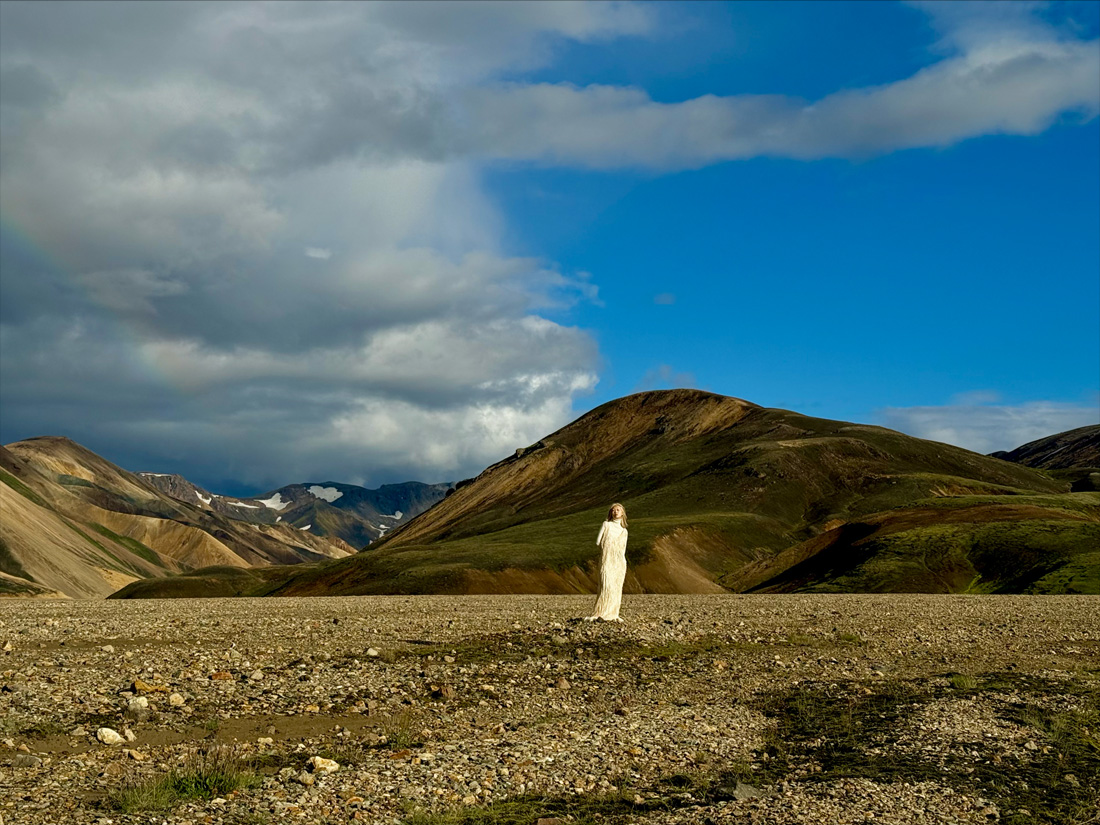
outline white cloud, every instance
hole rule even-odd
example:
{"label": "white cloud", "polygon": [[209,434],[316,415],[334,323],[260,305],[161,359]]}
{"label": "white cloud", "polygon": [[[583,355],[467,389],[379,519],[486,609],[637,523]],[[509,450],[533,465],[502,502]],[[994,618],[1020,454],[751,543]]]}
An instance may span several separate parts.
{"label": "white cloud", "polygon": [[857,157],[913,148],[947,146],[969,138],[991,134],[1035,135],[1067,112],[1092,119],[1100,109],[1100,49],[1098,43],[1047,39],[1000,41],[930,65],[908,78],[876,87],[839,91],[814,102],[777,95],[704,96],[678,103],[656,103],[642,89],[594,85],[584,87],[548,83],[472,89],[466,98],[473,123],[467,149],[485,156],[602,168],[622,167],[691,168],[718,162],[764,156],[809,160],[831,157]]}
{"label": "white cloud", "polygon": [[[562,44],[650,34],[658,29],[658,6],[632,3],[28,3],[0,3],[0,210],[51,258],[50,271],[25,269],[22,259],[5,260],[0,331],[5,425],[75,435],[118,456],[270,486],[322,475],[364,481],[467,474],[568,421],[573,398],[594,386],[598,352],[588,333],[545,317],[580,300],[600,304],[596,278],[504,249],[506,226],[482,182],[481,163],[514,160],[596,167],[679,168],[760,155],[802,158],[853,156],[915,146],[940,146],[987,132],[1034,133],[1068,111],[1091,117],[1097,109],[1097,45],[1051,29],[1029,11],[974,19],[934,6],[943,57],[912,77],[871,89],[839,91],[813,103],[777,95],[700,98],[660,104],[635,87],[501,84],[508,74],[551,64]],[[662,364],[644,379],[651,384],[692,384],[693,377]]]}
{"label": "white cloud", "polygon": [[1091,405],[1046,401],[1034,401],[1016,405],[1000,405],[980,402],[989,393],[982,393],[950,405],[883,409],[876,413],[876,420],[884,426],[922,438],[948,443],[985,454],[1000,450],[1010,450],[1034,440],[1083,426],[1100,423],[1100,399]]}
{"label": "white cloud", "polygon": [[668,364],[659,364],[645,372],[632,392],[637,392],[658,389],[695,388],[697,384],[694,374],[690,372],[678,371]]}

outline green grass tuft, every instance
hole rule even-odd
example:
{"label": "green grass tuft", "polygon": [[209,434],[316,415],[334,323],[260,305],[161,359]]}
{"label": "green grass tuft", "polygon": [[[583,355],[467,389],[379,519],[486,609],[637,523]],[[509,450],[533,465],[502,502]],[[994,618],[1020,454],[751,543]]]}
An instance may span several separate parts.
{"label": "green grass tuft", "polygon": [[108,798],[109,806],[123,813],[169,810],[185,800],[209,800],[242,788],[254,787],[259,784],[258,778],[242,760],[233,748],[217,747],[191,754],[183,764],[170,770],[168,774],[155,779],[134,781],[111,793]]}

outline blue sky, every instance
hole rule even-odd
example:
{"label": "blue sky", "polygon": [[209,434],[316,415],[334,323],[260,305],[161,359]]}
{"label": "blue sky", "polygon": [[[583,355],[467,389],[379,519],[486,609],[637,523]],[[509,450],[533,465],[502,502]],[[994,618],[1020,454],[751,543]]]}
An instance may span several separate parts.
{"label": "blue sky", "polygon": [[254,492],[305,479],[366,483],[463,478],[605,401],[644,389],[691,386],[822,417],[874,423],[986,452],[1100,420],[1100,3],[343,3],[3,3],[0,25],[0,440],[66,434],[130,469],[181,473],[219,492]]}

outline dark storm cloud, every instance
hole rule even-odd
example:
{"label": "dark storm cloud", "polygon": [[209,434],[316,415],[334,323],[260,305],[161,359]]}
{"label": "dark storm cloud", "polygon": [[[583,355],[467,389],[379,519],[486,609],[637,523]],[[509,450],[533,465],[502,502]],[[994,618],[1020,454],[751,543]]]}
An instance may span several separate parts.
{"label": "dark storm cloud", "polygon": [[981,26],[943,14],[947,57],[915,76],[880,88],[837,93],[811,104],[782,97],[706,96],[676,104],[654,103],[642,89],[498,84],[506,73],[547,63],[565,39],[586,42],[648,32],[655,26],[651,6],[613,3],[5,3],[0,4],[0,268],[0,399],[4,440],[44,433],[66,434],[118,456],[149,456],[158,471],[184,469],[198,479],[233,477],[264,487],[319,476],[367,481],[465,476],[566,422],[573,397],[594,385],[597,351],[586,332],[546,319],[552,310],[597,297],[586,278],[502,250],[502,220],[484,194],[477,164],[498,158],[586,166],[680,168],[760,154],[807,158],[948,143],[991,131],[1034,132],[1063,111],[1095,112],[1096,44],[1065,39],[1017,14],[1001,39],[983,39]]}

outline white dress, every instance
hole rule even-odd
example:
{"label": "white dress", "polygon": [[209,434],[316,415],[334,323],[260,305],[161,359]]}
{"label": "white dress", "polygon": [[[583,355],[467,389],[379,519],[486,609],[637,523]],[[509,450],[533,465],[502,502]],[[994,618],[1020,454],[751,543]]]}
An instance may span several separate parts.
{"label": "white dress", "polygon": [[585,617],[590,621],[601,619],[607,621],[622,621],[619,617],[623,585],[627,566],[625,554],[628,532],[619,521],[605,521],[601,527],[596,543],[601,549],[600,577],[601,585],[593,616]]}

